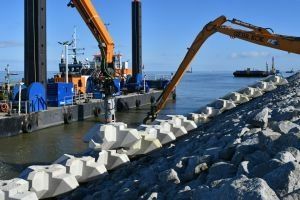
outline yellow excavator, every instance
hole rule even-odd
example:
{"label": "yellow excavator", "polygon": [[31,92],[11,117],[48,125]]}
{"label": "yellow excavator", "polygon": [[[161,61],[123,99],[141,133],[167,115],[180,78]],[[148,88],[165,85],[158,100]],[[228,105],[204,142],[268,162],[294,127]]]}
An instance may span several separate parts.
{"label": "yellow excavator", "polygon": [[[286,51],[292,53],[300,54],[300,37],[296,37],[276,34],[274,32],[271,28],[267,28],[259,27],[236,19],[228,20],[225,16],[221,16],[212,21],[204,26],[203,30],[199,33],[186,54],[175,74],[160,96],[151,106],[151,110],[146,117],[143,122],[145,124],[151,121],[155,120],[158,114],[163,108],[167,101],[169,96],[174,90],[180,81],[195,56],[204,42],[212,35],[218,32],[227,35],[231,38],[236,38],[250,42],[256,44],[280,50]],[[240,29],[231,27],[228,25],[223,25],[227,22],[247,29],[249,30]]]}

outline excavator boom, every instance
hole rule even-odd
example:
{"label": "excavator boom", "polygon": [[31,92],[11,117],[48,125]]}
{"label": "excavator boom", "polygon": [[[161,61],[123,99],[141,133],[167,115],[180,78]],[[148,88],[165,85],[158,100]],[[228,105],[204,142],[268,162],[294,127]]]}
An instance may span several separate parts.
{"label": "excavator boom", "polygon": [[[259,27],[236,19],[227,20],[225,16],[221,16],[204,26],[203,30],[199,33],[186,54],[175,74],[154,105],[152,105],[151,112],[149,112],[147,117],[143,120],[145,124],[148,120],[154,120],[159,112],[163,108],[166,103],[169,96],[174,90],[180,81],[195,56],[203,44],[209,37],[217,32],[230,36],[232,38],[236,38],[250,42],[256,44],[280,50],[286,51],[292,53],[300,54],[300,37],[286,36],[282,35],[274,34],[272,29]],[[223,24],[227,22],[231,22],[229,23],[246,28],[249,30],[239,29],[233,28],[227,25]]]}

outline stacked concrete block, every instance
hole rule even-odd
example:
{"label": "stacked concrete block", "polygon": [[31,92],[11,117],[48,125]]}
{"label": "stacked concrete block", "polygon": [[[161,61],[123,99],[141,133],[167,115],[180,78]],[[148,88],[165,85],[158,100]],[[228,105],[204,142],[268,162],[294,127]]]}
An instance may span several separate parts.
{"label": "stacked concrete block", "polygon": [[177,119],[171,120],[162,120],[156,119],[155,122],[162,126],[166,129],[171,132],[177,137],[183,136],[183,135],[187,134],[187,130],[181,125],[181,120]]}
{"label": "stacked concrete block", "polygon": [[38,199],[35,193],[33,192],[28,191],[29,189],[29,182],[25,180],[18,178],[13,178],[15,179],[7,180],[0,180],[0,200],[36,200]]}
{"label": "stacked concrete block", "polygon": [[219,110],[219,112],[223,112],[227,110],[229,110],[236,107],[235,103],[232,101],[231,100],[217,99],[216,101],[210,104],[212,108],[213,106],[214,108]]}
{"label": "stacked concrete block", "polygon": [[197,126],[194,121],[186,119],[188,118],[182,115],[166,115],[172,120],[179,120],[182,126],[188,131],[189,131],[193,130],[197,128]]}
{"label": "stacked concrete block", "polygon": [[258,82],[251,87],[257,88],[263,91],[264,92],[265,92],[271,91],[277,88],[272,82],[268,82],[260,81]]}
{"label": "stacked concrete block", "polygon": [[[127,128],[127,125],[123,123],[113,123],[115,124],[104,125],[103,127],[109,126],[110,127],[114,127],[115,133],[114,131],[115,137],[114,135],[113,139],[117,140],[114,142],[109,141],[112,137],[109,135],[112,133],[111,130],[107,131],[101,131],[100,129],[102,141],[103,139],[102,149],[107,150],[112,149],[123,148],[127,148],[131,147],[134,143],[141,139],[141,137],[138,132],[137,129],[131,129]],[[105,145],[106,142],[109,142],[109,145]]]}
{"label": "stacked concrete block", "polygon": [[107,168],[105,169],[111,170],[126,163],[131,162],[126,154],[121,154],[116,152],[116,150],[101,150],[103,151],[99,152],[99,156],[96,163],[104,165]]}
{"label": "stacked concrete block", "polygon": [[121,148],[129,148],[139,140],[141,139],[141,137],[136,129],[129,129],[125,123],[109,123],[111,124],[102,125],[100,128],[99,135],[96,137],[92,137],[92,138],[89,143],[89,148],[96,150],[107,150]]}
{"label": "stacked concrete block", "polygon": [[35,192],[38,198],[40,199],[54,197],[68,192],[78,187],[79,185],[75,177],[71,174],[67,174],[66,169],[63,165],[53,164],[54,165],[40,166],[32,166],[28,167],[25,171],[23,171],[20,177],[30,182],[30,191]]}
{"label": "stacked concrete block", "polygon": [[165,144],[170,142],[176,140],[176,138],[174,134],[170,131],[170,128],[166,128],[166,126],[156,125],[142,125],[141,128],[146,132],[153,132],[155,129],[156,133],[156,138],[159,140],[161,144]]}
{"label": "stacked concrete block", "polygon": [[241,104],[249,101],[249,98],[245,95],[235,92],[233,92],[221,98],[222,99],[229,100],[235,103],[236,104]]}
{"label": "stacked concrete block", "polygon": [[94,158],[90,156],[78,157],[78,158],[71,155],[65,154],[53,163],[57,164],[61,164],[65,166],[67,170],[67,174],[68,173],[74,176],[79,183],[86,182],[90,181],[103,176],[107,174],[107,171],[104,165],[102,164],[97,163]]}
{"label": "stacked concrete block", "polygon": [[248,97],[249,99],[258,97],[263,95],[262,89],[261,91],[259,88],[247,87],[245,88],[244,88],[238,91],[238,93],[240,93]]}
{"label": "stacked concrete block", "polygon": [[288,83],[287,79],[284,78],[280,76],[273,75],[269,76],[266,78],[262,80],[266,82],[271,82],[275,85],[283,85]]}
{"label": "stacked concrete block", "polygon": [[205,115],[209,118],[215,117],[216,116],[220,114],[220,110],[213,107],[208,106],[204,108],[201,110],[201,113]]}
{"label": "stacked concrete block", "polygon": [[[134,155],[143,155],[148,153],[152,151],[162,147],[162,145],[159,140],[154,137],[153,136],[146,133],[141,133],[142,139],[140,141],[140,148],[139,150],[134,152]],[[129,154],[132,154],[129,149]]]}
{"label": "stacked concrete block", "polygon": [[207,115],[202,113],[198,114],[200,113],[190,113],[189,115],[189,119],[193,120],[195,123],[199,125],[200,124],[205,123],[209,121],[209,119]]}

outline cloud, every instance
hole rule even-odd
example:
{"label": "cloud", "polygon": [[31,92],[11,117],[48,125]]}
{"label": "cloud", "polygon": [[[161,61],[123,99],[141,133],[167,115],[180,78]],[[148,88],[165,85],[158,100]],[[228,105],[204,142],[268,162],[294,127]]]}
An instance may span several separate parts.
{"label": "cloud", "polygon": [[0,48],[8,48],[15,47],[19,47],[23,46],[23,43],[15,41],[0,41]]}
{"label": "cloud", "polygon": [[230,58],[234,59],[241,58],[250,58],[265,57],[269,56],[271,54],[268,52],[260,52],[254,51],[250,51],[248,52],[238,52],[240,53],[235,52],[231,53]]}

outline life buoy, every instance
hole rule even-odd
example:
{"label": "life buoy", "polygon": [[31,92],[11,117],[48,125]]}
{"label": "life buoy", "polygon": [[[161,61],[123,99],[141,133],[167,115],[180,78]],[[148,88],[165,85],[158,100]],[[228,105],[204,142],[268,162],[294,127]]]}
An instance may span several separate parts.
{"label": "life buoy", "polygon": [[101,113],[101,108],[99,107],[95,107],[94,111],[94,115],[95,117],[99,117],[99,116]]}
{"label": "life buoy", "polygon": [[6,113],[7,111],[8,113],[9,107],[7,103],[6,103],[2,103],[1,106],[1,111]]}
{"label": "life buoy", "polygon": [[73,118],[72,113],[70,112],[66,112],[68,113],[64,113],[64,123],[66,124],[70,124],[72,122]]}

